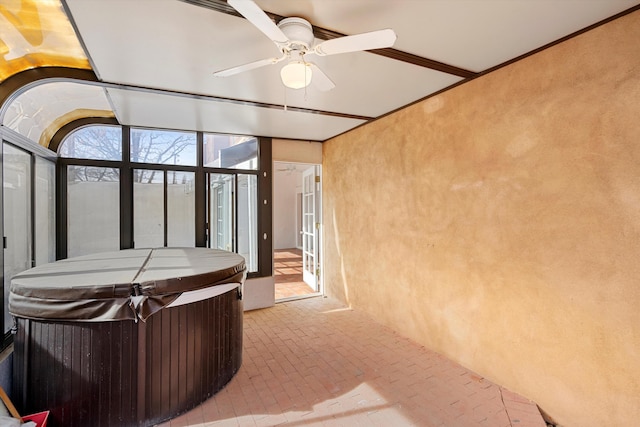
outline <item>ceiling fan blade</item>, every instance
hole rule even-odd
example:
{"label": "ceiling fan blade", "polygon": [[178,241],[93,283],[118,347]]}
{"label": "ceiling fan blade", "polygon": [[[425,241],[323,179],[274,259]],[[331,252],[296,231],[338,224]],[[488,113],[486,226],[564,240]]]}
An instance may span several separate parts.
{"label": "ceiling fan blade", "polygon": [[219,77],[226,77],[234,75],[243,72],[255,69],[264,66],[274,64],[282,60],[286,57],[284,56],[278,58],[269,58],[256,61],[233,67],[218,71],[213,73],[214,76]]}
{"label": "ceiling fan blade", "polygon": [[307,62],[312,70],[312,79],[311,84],[318,89],[322,91],[328,91],[334,88],[335,84],[315,63]]}
{"label": "ceiling fan blade", "polygon": [[227,3],[231,6],[268,37],[277,44],[285,44],[290,41],[282,31],[254,1],[250,0],[227,0]]}
{"label": "ceiling fan blade", "polygon": [[322,56],[366,50],[385,48],[393,46],[397,37],[394,31],[390,29],[385,29],[376,31],[349,36],[341,37],[325,41],[315,47],[315,53]]}

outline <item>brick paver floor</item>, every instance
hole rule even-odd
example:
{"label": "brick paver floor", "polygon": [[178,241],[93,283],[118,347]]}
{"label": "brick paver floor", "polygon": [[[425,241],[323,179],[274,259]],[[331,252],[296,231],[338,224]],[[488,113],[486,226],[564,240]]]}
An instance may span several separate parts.
{"label": "brick paver floor", "polygon": [[291,249],[282,249],[274,251],[274,268],[275,290],[275,300],[278,300],[312,294],[314,291],[308,284],[303,281],[303,270],[302,251],[298,249],[295,248]]}
{"label": "brick paver floor", "polygon": [[238,373],[223,390],[193,410],[161,425],[165,427],[244,426],[425,426],[546,427],[535,403],[505,389],[379,324],[366,314],[347,308],[334,299],[318,297],[278,304],[274,307],[245,313],[243,365]]}

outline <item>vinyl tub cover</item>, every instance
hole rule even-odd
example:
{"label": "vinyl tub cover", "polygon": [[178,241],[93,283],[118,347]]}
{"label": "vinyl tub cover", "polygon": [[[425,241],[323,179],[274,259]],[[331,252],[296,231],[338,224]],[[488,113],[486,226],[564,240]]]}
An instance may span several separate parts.
{"label": "vinyl tub cover", "polygon": [[145,320],[154,313],[176,300],[182,293],[230,283],[243,284],[246,276],[245,258],[237,254],[216,249],[196,248],[158,248],[154,249],[133,249],[95,254],[63,260],[33,268],[18,274],[11,280],[9,312],[17,317],[41,320],[63,320],[87,322],[98,321]]}

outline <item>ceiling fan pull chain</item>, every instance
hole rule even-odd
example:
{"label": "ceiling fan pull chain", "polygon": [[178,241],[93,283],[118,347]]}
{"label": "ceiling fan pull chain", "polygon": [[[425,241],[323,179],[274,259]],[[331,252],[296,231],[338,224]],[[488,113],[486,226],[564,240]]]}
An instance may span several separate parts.
{"label": "ceiling fan pull chain", "polygon": [[283,86],[284,96],[284,110],[286,113],[287,109],[287,88]]}

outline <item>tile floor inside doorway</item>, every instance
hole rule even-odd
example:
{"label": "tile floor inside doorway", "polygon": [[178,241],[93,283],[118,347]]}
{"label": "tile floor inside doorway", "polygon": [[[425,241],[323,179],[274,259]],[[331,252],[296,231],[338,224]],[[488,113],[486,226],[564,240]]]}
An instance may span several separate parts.
{"label": "tile floor inside doorway", "polygon": [[466,427],[470,426],[501,427],[546,427],[535,403],[507,390],[381,325],[364,313],[350,309],[332,298],[316,297],[277,304],[271,308],[246,312],[244,319],[244,342],[243,365],[228,385],[214,396],[187,413],[161,425],[161,427],[258,426],[421,426]]}
{"label": "tile floor inside doorway", "polygon": [[302,250],[293,248],[291,249],[280,249],[274,251],[274,267],[275,289],[275,299],[278,300],[300,296],[308,295],[313,293],[312,288],[303,281]]}

